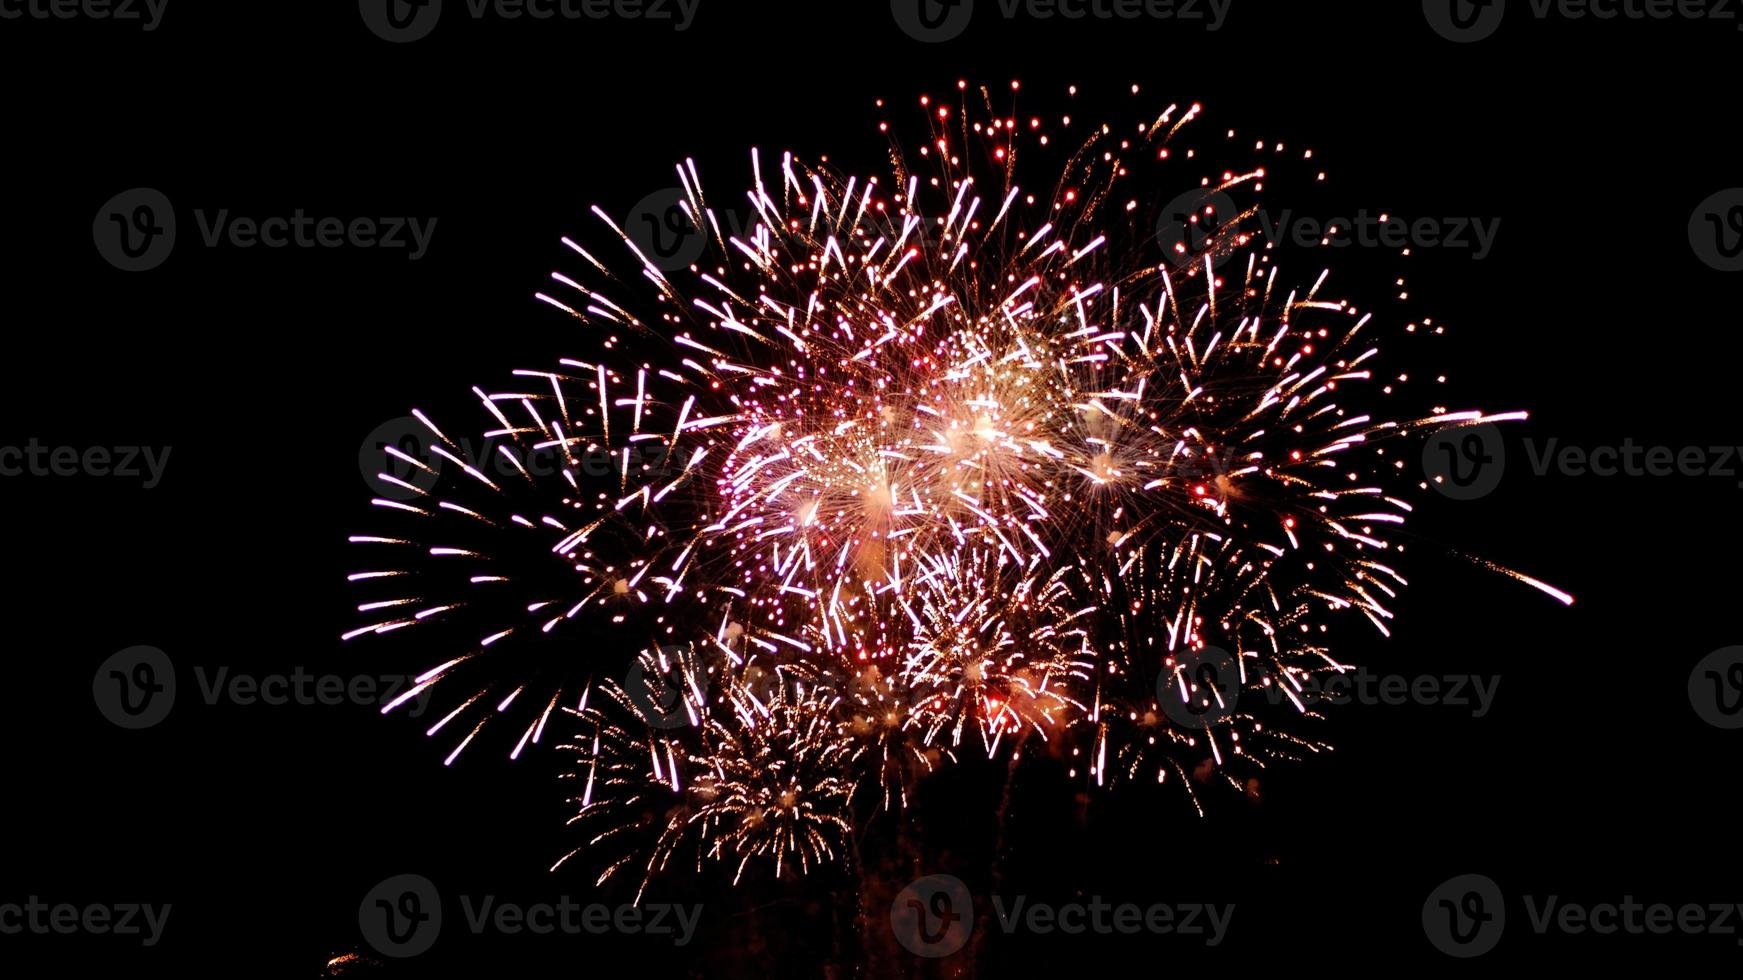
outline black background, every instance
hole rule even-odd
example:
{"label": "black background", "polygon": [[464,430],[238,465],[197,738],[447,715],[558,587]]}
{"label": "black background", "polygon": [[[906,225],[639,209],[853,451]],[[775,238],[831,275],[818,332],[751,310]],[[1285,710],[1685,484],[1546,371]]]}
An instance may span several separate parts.
{"label": "black background", "polygon": [[[1011,827],[1006,886],[1042,898],[1237,902],[1233,935],[1211,951],[1168,937],[989,937],[982,972],[1346,967],[1479,968],[1491,962],[1736,962],[1735,937],[1534,936],[1517,902],[1499,950],[1469,965],[1447,959],[1422,937],[1421,901],[1451,875],[1484,872],[1508,891],[1586,901],[1743,901],[1733,791],[1738,735],[1702,724],[1684,688],[1694,661],[1735,639],[1736,479],[1535,477],[1518,442],[1736,444],[1734,278],[1701,265],[1686,240],[1690,211],[1713,191],[1742,184],[1733,146],[1738,35],[1732,23],[1537,21],[1515,12],[1494,39],[1459,47],[1430,32],[1417,5],[1239,0],[1220,33],[1167,23],[1005,24],[989,10],[957,41],[925,46],[897,30],[885,3],[704,2],[688,33],[637,22],[476,22],[451,13],[427,40],[391,46],[366,31],[353,4],[171,6],[158,31],[83,21],[0,21],[8,206],[0,227],[0,311],[9,345],[0,442],[174,446],[165,480],[7,478],[10,622],[0,716],[6,768],[0,901],[172,902],[166,938],[152,950],[118,937],[0,936],[0,959],[26,977],[89,965],[236,976],[319,976],[328,957],[360,949],[356,903],[382,877],[414,870],[454,893],[597,900],[589,878],[544,872],[572,844],[551,761],[470,753],[449,770],[420,727],[357,707],[204,706],[189,668],[389,674],[427,665],[401,648],[347,646],[346,534],[370,529],[357,449],[366,432],[413,406],[464,405],[466,388],[574,351],[580,326],[530,298],[565,261],[559,236],[593,233],[589,204],[622,215],[688,154],[736,175],[747,148],[875,152],[872,102],[1019,78],[1041,107],[1069,82],[1114,95],[1136,81],[1157,101],[1203,101],[1209,122],[1315,148],[1334,200],[1405,214],[1502,218],[1491,257],[1427,248],[1408,260],[1412,293],[1454,329],[1442,363],[1461,404],[1533,412],[1510,432],[1513,466],[1498,492],[1476,503],[1424,498],[1415,533],[1526,570],[1579,596],[1573,607],[1427,548],[1413,552],[1391,642],[1357,641],[1345,655],[1390,673],[1501,675],[1498,700],[1485,719],[1445,707],[1349,708],[1318,729],[1338,750],[1270,777],[1261,807],[1224,799],[1202,821],[1176,797],[1077,803],[1070,787],[1036,781]],[[643,938],[478,940],[450,927],[434,953],[384,972],[554,976],[612,970],[811,975],[832,959],[825,888],[673,886],[711,902],[702,937],[678,953]],[[438,215],[432,251],[202,249],[190,212],[227,207],[240,214]],[[91,704],[91,672],[109,654],[137,643],[162,647],[184,672],[176,713],[144,733],[116,729]],[[91,218],[111,195],[139,185],[165,191],[181,213],[181,244],[157,271],[119,273],[93,249]],[[992,830],[984,793],[945,791],[927,818],[965,851]]]}

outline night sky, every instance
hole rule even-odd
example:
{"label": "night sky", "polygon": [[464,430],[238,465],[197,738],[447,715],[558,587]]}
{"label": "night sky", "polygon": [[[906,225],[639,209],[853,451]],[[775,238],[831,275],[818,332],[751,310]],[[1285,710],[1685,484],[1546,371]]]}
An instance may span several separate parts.
{"label": "night sky", "polygon": [[[1451,879],[1482,874],[1505,894],[1505,936],[1473,961],[1661,966],[1734,958],[1743,924],[1734,796],[1739,657],[1703,658],[1742,641],[1733,616],[1743,464],[1731,343],[1741,279],[1716,267],[1743,233],[1743,194],[1734,152],[1737,20],[1574,19],[1516,1],[1494,37],[1459,45],[1436,34],[1418,4],[1234,1],[1218,30],[1175,20],[1005,18],[992,0],[950,41],[916,41],[885,3],[700,2],[688,27],[640,19],[475,19],[454,0],[428,38],[389,44],[348,4],[163,8],[159,24],[34,16],[26,3],[0,0],[10,203],[0,224],[0,315],[12,344],[0,418],[0,470],[42,446],[40,474],[5,475],[12,640],[5,645],[6,857],[0,865],[0,961],[9,977],[142,969],[192,976],[688,975],[865,976],[1457,967],[1425,931],[1424,905]],[[373,526],[358,447],[376,427],[414,408],[469,419],[470,387],[596,349],[576,321],[532,298],[575,259],[560,239],[597,235],[589,207],[623,216],[694,156],[722,195],[738,193],[750,146],[870,169],[885,162],[874,103],[954,95],[958,78],[1000,89],[1021,78],[1025,108],[1097,108],[1201,102],[1202,127],[1310,148],[1328,179],[1295,197],[1302,215],[1376,213],[1489,223],[1488,248],[1344,249],[1320,258],[1352,291],[1383,298],[1396,276],[1449,333],[1409,369],[1448,380],[1452,403],[1532,415],[1504,426],[1505,478],[1477,500],[1418,494],[1387,639],[1345,617],[1338,655],[1378,675],[1452,683],[1480,707],[1406,697],[1339,706],[1307,732],[1335,749],[1268,771],[1251,793],[1207,792],[1202,818],[1176,791],[1093,792],[1041,752],[1009,784],[1004,760],[970,762],[926,783],[906,824],[874,819],[859,842],[865,882],[833,869],[803,878],[673,868],[648,898],[703,907],[688,944],[632,932],[472,935],[460,900],[621,906],[635,889],[550,865],[574,847],[562,758],[542,749],[509,764],[502,737],[444,767],[454,741],[345,695],[277,705],[207,691],[218,676],[396,679],[438,662],[413,634],[341,644],[357,622],[348,537]],[[1053,904],[1233,903],[1226,938],[1004,932],[992,898]],[[404,247],[206,247],[210,216],[312,216],[436,219]],[[951,874],[975,895],[975,934],[961,955],[914,958],[889,942],[888,902],[910,880]],[[360,930],[359,905],[380,882],[405,873],[429,878],[444,895],[442,938],[419,957],[385,957]],[[1533,921],[1551,895],[1558,903],[1732,906],[1731,934],[1604,934]],[[177,682],[173,711],[139,731],[117,725],[101,710],[105,661],[140,644],[165,651]],[[136,187],[174,201],[176,249],[158,268],[125,272],[99,250],[111,202]],[[169,904],[160,938],[9,928],[33,896],[50,905]],[[55,474],[53,447],[152,447],[162,471],[137,475]],[[1636,475],[1591,473],[1594,449],[1640,447]],[[1517,569],[1578,596],[1571,608],[1460,554]],[[1650,466],[1652,447],[1704,461],[1706,476]],[[634,649],[601,632],[598,655],[626,662]]]}

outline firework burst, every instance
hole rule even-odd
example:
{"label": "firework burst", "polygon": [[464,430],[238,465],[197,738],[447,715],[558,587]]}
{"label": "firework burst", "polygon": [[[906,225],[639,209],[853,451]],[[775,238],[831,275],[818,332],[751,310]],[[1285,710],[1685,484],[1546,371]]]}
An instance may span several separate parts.
{"label": "firework burst", "polygon": [[[719,664],[712,669],[684,650],[673,654],[642,652],[630,685],[605,682],[616,712],[585,708],[576,712],[591,738],[564,747],[578,755],[575,777],[584,785],[571,822],[588,832],[587,849],[620,851],[599,877],[602,882],[633,865],[644,845],[648,850],[637,895],[690,844],[697,868],[716,862],[732,866],[735,881],[754,860],[767,859],[777,876],[788,863],[806,871],[840,856],[846,845],[853,783],[852,744],[840,737],[839,698],[829,690],[790,680],[779,667],[773,671]],[[656,674],[670,683],[662,693],[676,701],[650,708],[649,691],[636,689],[636,682]],[[580,848],[558,861],[558,867],[582,852]]]}
{"label": "firework burst", "polygon": [[[370,592],[347,639],[443,622],[458,641],[418,681],[452,697],[432,736],[455,721],[452,760],[494,719],[515,715],[511,755],[540,740],[552,718],[573,719],[577,817],[589,849],[616,850],[603,876],[634,867],[646,883],[676,859],[806,870],[841,858],[860,790],[897,809],[915,781],[941,766],[1037,737],[1089,758],[1074,774],[1100,785],[1171,777],[1197,802],[1192,784],[1323,748],[1273,722],[1311,713],[1295,694],[1314,673],[1339,669],[1328,636],[1334,619],[1357,616],[1385,634],[1402,578],[1395,539],[1422,485],[1403,447],[1425,430],[1522,418],[1436,404],[1401,409],[1408,378],[1379,368],[1384,339],[1442,330],[1329,296],[1324,271],[1294,283],[1250,224],[1255,213],[1181,216],[1197,247],[1164,246],[1157,185],[1229,200],[1263,191],[1268,168],[1312,155],[1226,135],[1249,165],[1182,178],[1200,150],[1177,146],[1199,107],[1172,106],[1123,126],[1021,115],[993,108],[993,92],[963,87],[955,105],[922,99],[928,131],[913,149],[894,141],[888,171],[866,177],[753,150],[743,223],[723,222],[693,160],[677,166],[682,209],[707,254],[683,273],[663,270],[600,208],[592,211],[606,233],[593,249],[564,238],[575,260],[538,299],[574,318],[591,353],[477,395],[484,421],[479,443],[457,442],[427,418],[427,457],[402,454],[404,499],[376,500],[395,530],[353,539],[378,557],[352,579]],[[1063,158],[1042,186],[1022,182],[1018,158]]]}

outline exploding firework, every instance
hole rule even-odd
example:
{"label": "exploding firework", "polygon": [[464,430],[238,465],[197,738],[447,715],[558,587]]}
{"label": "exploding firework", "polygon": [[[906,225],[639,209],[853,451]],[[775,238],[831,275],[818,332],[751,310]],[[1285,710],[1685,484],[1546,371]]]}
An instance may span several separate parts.
{"label": "exploding firework", "polygon": [[[614,723],[611,713],[587,706],[576,713],[590,730],[589,740],[565,746],[579,757],[574,777],[583,784],[572,823],[587,830],[589,848],[623,851],[600,875],[601,882],[631,866],[645,837],[653,837],[639,889],[691,844],[697,869],[712,861],[731,865],[735,882],[753,860],[768,859],[777,875],[790,862],[804,871],[837,858],[845,848],[853,786],[852,743],[840,737],[839,700],[831,691],[787,678],[780,668],[770,671],[722,662],[711,668],[688,650],[640,654],[629,685],[608,681],[601,687],[627,722]],[[666,680],[638,691],[636,685],[652,675]]]}
{"label": "exploding firework", "polygon": [[[1148,779],[1191,786],[1323,747],[1287,730],[1311,675],[1344,668],[1331,654],[1331,623],[1354,615],[1387,633],[1390,602],[1404,586],[1394,536],[1412,512],[1408,439],[1429,430],[1522,418],[1434,404],[1404,409],[1407,375],[1381,373],[1383,341],[1443,330],[1329,296],[1325,271],[1292,282],[1250,223],[1257,208],[1215,216],[1197,205],[1180,218],[1191,247],[1156,233],[1170,219],[1149,188],[1179,188],[1200,151],[1175,146],[1200,108],[1175,106],[1118,127],[993,109],[993,92],[963,87],[955,105],[922,100],[929,131],[915,149],[893,143],[888,171],[867,177],[752,151],[747,222],[723,222],[693,160],[677,167],[683,215],[708,247],[687,271],[664,271],[600,208],[592,209],[607,233],[594,249],[564,238],[575,260],[538,299],[576,318],[591,352],[478,396],[481,441],[456,440],[420,412],[428,454],[399,452],[402,498],[375,500],[397,529],[354,539],[376,557],[352,579],[370,592],[347,639],[439,624],[457,645],[435,660],[412,693],[452,692],[432,736],[456,722],[450,762],[496,718],[510,718],[514,756],[566,718],[584,847],[611,854],[604,877],[634,867],[643,884],[676,859],[806,870],[841,858],[859,793],[898,809],[917,780],[965,754],[996,755],[1031,737],[1070,748],[1078,776],[1101,786]],[[1262,192],[1269,167],[1312,156],[1228,133],[1252,164],[1190,179],[1205,201]],[[1062,156],[1043,185],[1024,184],[1018,158]]]}
{"label": "exploding firework", "polygon": [[1078,620],[1094,613],[1090,608],[1074,610],[1064,605],[1063,570],[1041,580],[1031,566],[1018,568],[1002,553],[970,550],[933,558],[898,600],[907,622],[897,624],[908,636],[897,667],[897,687],[908,705],[907,725],[919,732],[925,745],[945,740],[952,746],[962,745],[967,729],[990,756],[1006,734],[1032,729],[1043,737],[1066,726],[1082,710],[1072,695],[1092,673],[1096,660]]}

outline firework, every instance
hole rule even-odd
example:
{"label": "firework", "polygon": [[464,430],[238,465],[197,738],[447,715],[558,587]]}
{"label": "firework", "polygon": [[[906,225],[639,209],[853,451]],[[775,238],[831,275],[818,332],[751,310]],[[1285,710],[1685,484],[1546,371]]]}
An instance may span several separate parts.
{"label": "firework", "polygon": [[[608,680],[600,686],[611,707],[586,706],[574,712],[590,737],[564,746],[579,759],[572,777],[582,785],[571,823],[587,829],[587,848],[623,850],[601,873],[601,882],[630,867],[643,844],[649,847],[640,888],[692,843],[697,868],[714,861],[732,864],[735,880],[754,859],[768,858],[777,873],[790,861],[804,871],[841,854],[849,828],[849,804],[854,788],[851,741],[841,737],[839,697],[827,688],[790,677],[782,666],[768,671],[753,663],[703,657],[691,648],[641,652],[626,684]],[[558,861],[558,867],[581,852],[580,848]]]}
{"label": "firework", "polygon": [[[1176,145],[1200,108],[1175,106],[1121,126],[993,109],[994,93],[962,87],[954,105],[922,99],[928,131],[916,149],[894,143],[888,171],[867,177],[753,150],[745,222],[723,221],[694,160],[677,166],[683,212],[708,250],[685,272],[660,269],[602,209],[599,245],[563,241],[575,259],[537,299],[575,318],[590,353],[477,395],[484,423],[478,443],[457,442],[420,412],[430,453],[399,480],[405,499],[375,501],[399,529],[354,539],[379,557],[352,579],[371,591],[348,638],[441,627],[454,645],[418,681],[452,697],[432,736],[455,722],[452,760],[495,718],[513,716],[512,756],[539,741],[552,718],[569,719],[583,848],[610,854],[603,878],[634,867],[643,885],[675,860],[805,870],[840,859],[859,792],[899,809],[915,781],[966,753],[994,756],[1029,738],[1061,746],[1094,785],[1172,779],[1197,803],[1193,784],[1323,748],[1288,731],[1289,716],[1312,714],[1296,694],[1315,673],[1344,669],[1330,651],[1332,622],[1357,616],[1385,634],[1402,578],[1394,536],[1412,512],[1408,438],[1428,430],[1524,417],[1443,406],[1380,367],[1382,341],[1443,330],[1329,296],[1326,272],[1291,282],[1250,222],[1257,210],[1182,216],[1196,247],[1166,246],[1154,187],[1191,188],[1207,200],[1259,194],[1270,167],[1311,157],[1278,144],[1224,138],[1249,164],[1185,178],[1201,151]],[[1043,185],[1024,184],[1018,158],[1062,157]],[[626,674],[621,649],[641,649]]]}
{"label": "firework", "polygon": [[968,728],[990,756],[1006,734],[1031,729],[1043,737],[1066,726],[1082,709],[1072,696],[1093,671],[1096,659],[1080,621],[1095,613],[1093,608],[1072,609],[1064,605],[1063,570],[1043,580],[1036,576],[1033,565],[1017,568],[1002,552],[952,551],[930,561],[898,600],[908,621],[898,624],[908,636],[897,670],[897,689],[908,705],[907,725],[920,732],[926,745],[946,738],[951,746],[961,745]]}

